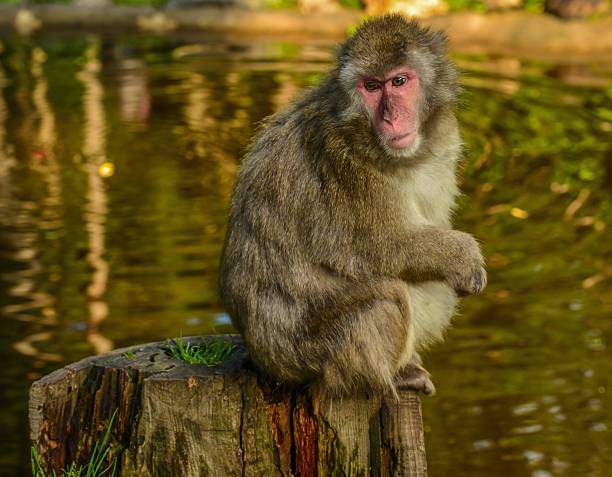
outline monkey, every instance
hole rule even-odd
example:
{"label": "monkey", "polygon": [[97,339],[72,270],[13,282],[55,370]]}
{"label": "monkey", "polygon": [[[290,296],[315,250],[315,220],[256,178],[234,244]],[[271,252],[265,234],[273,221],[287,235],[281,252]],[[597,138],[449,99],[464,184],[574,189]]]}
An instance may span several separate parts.
{"label": "monkey", "polygon": [[460,88],[457,70],[447,56],[447,37],[397,13],[366,20],[338,49],[336,63],[320,83],[283,110],[264,120],[242,161],[234,187],[220,266],[220,296],[257,369],[279,382],[309,384],[320,393],[340,396],[362,390],[387,393],[396,397],[399,389],[410,389],[433,395],[435,388],[419,354],[443,338],[460,296],[482,292],[487,280],[479,244],[472,235],[452,228],[451,218],[459,192],[456,175],[462,144],[455,112]]}

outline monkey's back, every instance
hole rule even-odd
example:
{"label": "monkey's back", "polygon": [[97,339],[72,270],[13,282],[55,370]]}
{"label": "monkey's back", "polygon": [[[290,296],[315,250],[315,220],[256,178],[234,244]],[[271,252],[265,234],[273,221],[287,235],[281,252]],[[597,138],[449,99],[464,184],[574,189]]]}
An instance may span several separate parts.
{"label": "monkey's back", "polygon": [[222,256],[220,275],[221,297],[235,325],[242,333],[255,361],[271,374],[289,380],[300,381],[304,379],[304,364],[298,357],[299,337],[307,335],[305,317],[308,313],[309,302],[320,293],[320,289],[325,286],[325,274],[319,273],[308,248],[307,223],[317,222],[319,215],[325,208],[316,175],[300,145],[304,143],[303,104],[298,103],[286,111],[268,118],[243,160],[237,179],[232,199],[227,233]]}

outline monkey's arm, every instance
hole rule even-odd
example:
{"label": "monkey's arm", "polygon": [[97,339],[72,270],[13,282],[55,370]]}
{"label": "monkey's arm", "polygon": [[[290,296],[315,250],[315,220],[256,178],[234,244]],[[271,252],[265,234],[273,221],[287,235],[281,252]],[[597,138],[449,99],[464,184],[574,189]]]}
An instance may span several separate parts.
{"label": "monkey's arm", "polygon": [[372,271],[395,275],[407,281],[417,282],[435,280],[445,280],[459,295],[474,294],[481,292],[486,285],[487,277],[484,268],[484,261],[477,241],[470,235],[460,231],[429,226],[424,226],[410,230],[398,236],[391,237],[386,247],[381,247],[370,254],[370,264],[375,264],[381,269]]}
{"label": "monkey's arm", "polygon": [[480,293],[486,285],[487,277],[484,267],[484,261],[479,245],[473,236],[464,232],[433,227],[424,227],[408,233],[404,240],[403,253],[405,257],[405,268],[401,274],[402,278],[413,281],[421,281],[430,276],[445,280],[460,295]]}

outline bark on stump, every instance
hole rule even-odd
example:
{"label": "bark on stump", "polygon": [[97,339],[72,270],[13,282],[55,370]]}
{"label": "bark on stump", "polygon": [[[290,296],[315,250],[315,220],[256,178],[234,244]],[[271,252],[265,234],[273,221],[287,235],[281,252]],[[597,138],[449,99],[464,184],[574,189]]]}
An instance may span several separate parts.
{"label": "bark on stump", "polygon": [[[60,469],[73,462],[86,462],[97,437],[102,433],[116,409],[117,415],[111,438],[115,454],[121,452],[118,476],[254,476],[396,476],[425,477],[427,473],[419,397],[413,392],[402,393],[399,402],[375,396],[355,396],[322,402],[315,413],[308,389],[297,389],[266,382],[251,369],[239,336],[225,336],[237,343],[238,349],[221,365],[211,368],[201,365],[191,365],[171,357],[164,351],[168,343],[155,343],[119,350],[103,355],[88,358],[59,370],[33,383],[30,394],[30,436],[48,469]],[[185,338],[189,343],[198,344],[209,338]]]}

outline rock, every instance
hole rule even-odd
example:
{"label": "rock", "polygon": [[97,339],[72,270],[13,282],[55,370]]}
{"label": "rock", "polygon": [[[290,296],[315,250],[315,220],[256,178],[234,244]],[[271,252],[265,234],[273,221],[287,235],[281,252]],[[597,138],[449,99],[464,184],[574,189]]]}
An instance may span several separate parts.
{"label": "rock", "polygon": [[518,8],[522,6],[524,0],[484,0],[485,8],[486,6],[487,11],[500,11]]}
{"label": "rock", "polygon": [[583,18],[598,14],[602,14],[608,12],[610,9],[610,5],[609,0],[546,0],[545,5],[545,11],[564,19]]}
{"label": "rock", "polygon": [[399,12],[411,17],[420,18],[424,18],[435,15],[440,15],[448,12],[448,5],[442,0],[364,0],[366,5],[366,10],[369,15],[378,15],[389,12]]}
{"label": "rock", "polygon": [[149,31],[156,33],[162,33],[170,31],[176,29],[176,21],[173,19],[168,17],[165,13],[161,12],[157,12],[149,16],[145,16],[139,17],[137,21],[138,25],[142,30]]}
{"label": "rock", "polygon": [[32,11],[27,9],[21,8],[17,13],[15,17],[15,27],[19,34],[27,36],[37,30],[41,27],[42,23]]}

